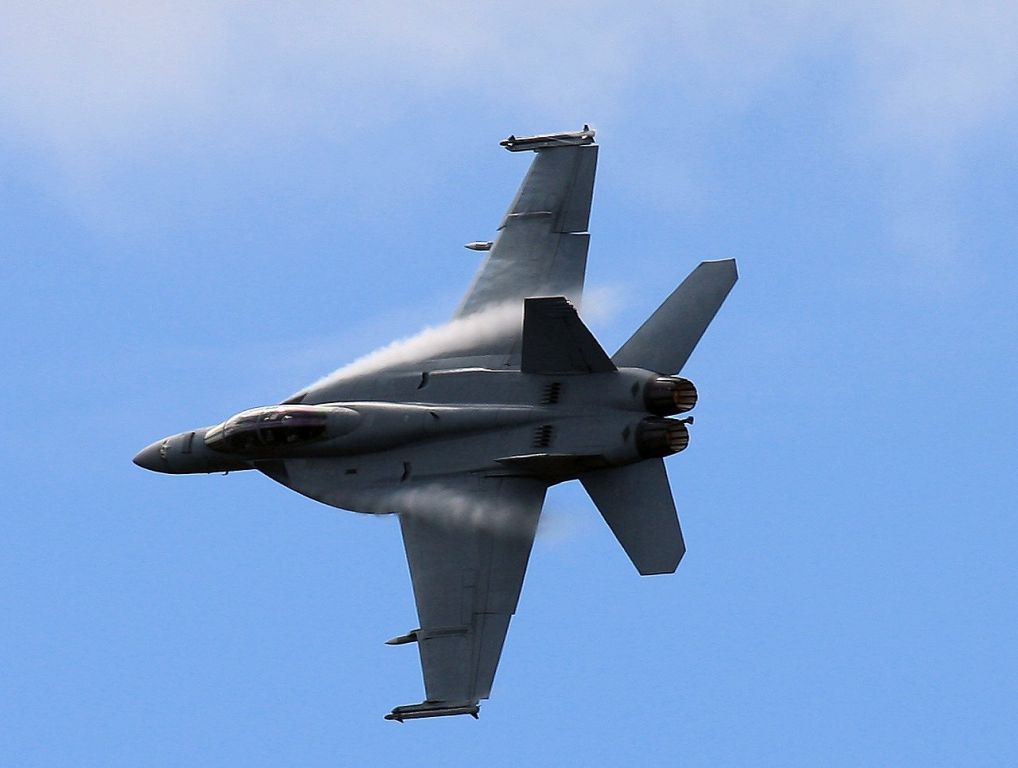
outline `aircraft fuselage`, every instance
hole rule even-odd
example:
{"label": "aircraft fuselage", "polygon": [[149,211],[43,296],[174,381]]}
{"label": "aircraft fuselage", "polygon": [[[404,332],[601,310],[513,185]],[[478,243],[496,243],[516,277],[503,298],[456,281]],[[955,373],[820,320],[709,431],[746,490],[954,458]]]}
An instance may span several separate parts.
{"label": "aircraft fuselage", "polygon": [[695,390],[687,380],[636,369],[585,375],[530,374],[512,370],[469,369],[395,374],[380,380],[333,381],[309,390],[296,402],[247,410],[217,425],[186,431],[150,444],[134,460],[141,467],[174,475],[258,469],[292,489],[330,505],[351,508],[349,493],[365,483],[401,483],[410,478],[462,472],[512,476],[531,475],[557,483],[592,468],[621,465],[681,451],[689,440],[684,421],[660,417],[690,410],[695,403]]}

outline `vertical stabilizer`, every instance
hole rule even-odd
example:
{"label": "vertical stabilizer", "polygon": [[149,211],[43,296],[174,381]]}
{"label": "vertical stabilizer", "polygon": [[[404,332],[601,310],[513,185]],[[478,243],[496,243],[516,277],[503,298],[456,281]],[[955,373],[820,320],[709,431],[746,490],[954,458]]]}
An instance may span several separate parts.
{"label": "vertical stabilizer", "polygon": [[619,367],[635,367],[670,374],[680,371],[738,278],[735,259],[702,262],[675,290],[611,359]]}
{"label": "vertical stabilizer", "polygon": [[580,476],[581,482],[628,556],[642,575],[673,573],[686,551],[663,460],[659,458],[624,466],[592,471]]}
{"label": "vertical stabilizer", "polygon": [[613,372],[617,370],[603,349],[579,318],[575,308],[563,297],[525,298],[521,359],[521,371],[525,373],[598,373]]}

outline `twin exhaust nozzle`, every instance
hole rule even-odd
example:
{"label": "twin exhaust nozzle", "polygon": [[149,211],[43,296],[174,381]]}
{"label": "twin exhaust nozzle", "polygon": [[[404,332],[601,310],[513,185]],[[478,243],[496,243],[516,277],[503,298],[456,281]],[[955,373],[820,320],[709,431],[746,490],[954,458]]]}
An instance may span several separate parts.
{"label": "twin exhaust nozzle", "polygon": [[637,451],[642,458],[655,458],[668,456],[682,451],[689,445],[688,423],[692,423],[692,417],[679,420],[664,417],[687,412],[696,406],[698,397],[696,387],[687,379],[675,376],[660,376],[649,381],[644,387],[644,404],[648,411],[656,416],[644,419],[638,426],[635,435]]}
{"label": "twin exhaust nozzle", "polygon": [[692,409],[696,405],[698,398],[696,387],[687,379],[675,376],[663,376],[651,380],[644,388],[644,402],[648,411],[659,416],[667,416],[686,412]]}

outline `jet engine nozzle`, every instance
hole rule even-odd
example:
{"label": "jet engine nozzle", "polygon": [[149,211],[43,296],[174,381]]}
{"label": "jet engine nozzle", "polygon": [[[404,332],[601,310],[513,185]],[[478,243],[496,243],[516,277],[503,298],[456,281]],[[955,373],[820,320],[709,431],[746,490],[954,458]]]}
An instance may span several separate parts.
{"label": "jet engine nozzle", "polygon": [[664,418],[646,418],[640,422],[636,429],[635,442],[637,450],[641,458],[660,458],[680,452],[688,446],[689,440],[689,434],[686,425],[683,421]]}
{"label": "jet engine nozzle", "polygon": [[690,410],[696,405],[698,397],[697,390],[690,380],[680,377],[669,376],[655,378],[648,382],[644,390],[644,400],[647,410],[659,416],[666,416],[685,412]]}

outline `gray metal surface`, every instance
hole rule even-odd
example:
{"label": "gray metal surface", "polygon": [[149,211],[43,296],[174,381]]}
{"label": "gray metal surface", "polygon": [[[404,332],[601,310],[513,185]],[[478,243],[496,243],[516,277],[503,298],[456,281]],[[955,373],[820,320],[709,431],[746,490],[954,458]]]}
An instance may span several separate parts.
{"label": "gray metal surface", "polygon": [[564,296],[578,306],[582,294],[589,238],[587,234],[597,159],[597,145],[588,145],[539,150],[499,228],[499,233],[455,316],[462,317],[509,302],[519,304],[524,298],[536,296]]}
{"label": "gray metal surface", "polygon": [[420,623],[416,633],[428,700],[467,705],[488,697],[510,619],[515,612],[547,485],[532,478],[504,477],[458,477],[419,491],[420,496],[399,514]]}
{"label": "gray metal surface", "polygon": [[479,700],[488,698],[510,620],[515,612],[546,489],[552,484],[579,478],[640,573],[671,573],[685,550],[661,457],[683,451],[689,439],[686,424],[671,417],[695,406],[696,390],[689,381],[664,375],[682,366],[735,280],[734,262],[702,263],[611,360],[574,309],[582,291],[588,237],[587,229],[597,152],[592,131],[507,139],[511,150],[538,152],[494,243],[452,323],[435,331],[428,345],[356,364],[301,390],[281,404],[246,410],[216,425],[192,429],[152,443],[135,457],[136,464],[153,471],[181,474],[254,469],[297,492],[328,505],[367,514],[399,514],[419,623],[388,641],[390,645],[418,645],[427,697],[419,704],[396,707],[385,717],[399,721],[454,715],[478,716]]}
{"label": "gray metal surface", "polygon": [[638,367],[663,373],[677,373],[681,370],[738,278],[735,259],[702,262],[675,290],[622,347],[611,358],[618,367]]}
{"label": "gray metal surface", "polygon": [[597,470],[583,474],[579,479],[630,559],[642,575],[673,573],[685,552],[685,546],[663,460],[658,458],[624,466]]}
{"label": "gray metal surface", "polygon": [[522,348],[521,371],[525,373],[550,373],[577,374],[614,372],[616,368],[601,346],[580,320],[574,307],[562,297],[530,298],[525,300]]}

